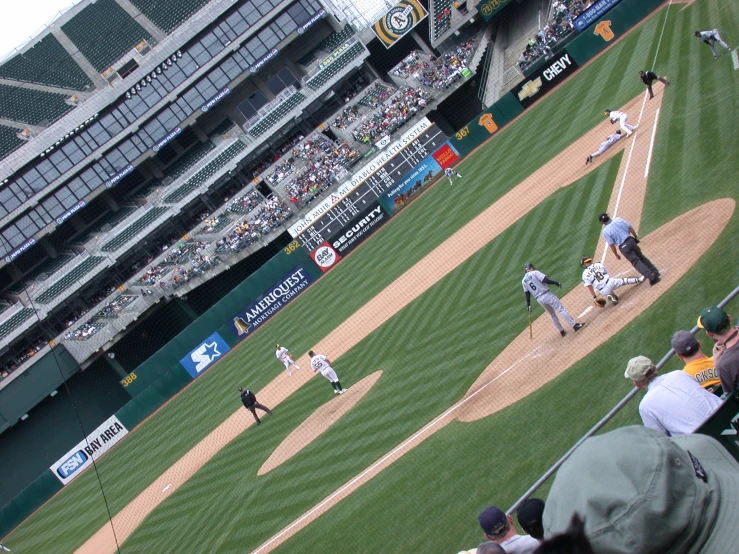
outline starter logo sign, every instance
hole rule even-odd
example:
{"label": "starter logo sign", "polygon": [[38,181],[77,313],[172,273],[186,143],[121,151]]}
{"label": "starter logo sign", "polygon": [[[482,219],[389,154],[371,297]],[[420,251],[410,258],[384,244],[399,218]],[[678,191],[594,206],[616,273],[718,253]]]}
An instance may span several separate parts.
{"label": "starter logo sign", "polygon": [[229,347],[218,333],[214,333],[193,350],[179,362],[186,369],[193,379],[197,377],[218,359],[229,350]]}
{"label": "starter logo sign", "polygon": [[311,257],[321,270],[325,272],[336,264],[340,258],[339,254],[332,248],[328,242],[325,242],[311,253]]}
{"label": "starter logo sign", "polygon": [[124,437],[128,432],[115,415],[109,418],[49,468],[53,474],[65,485],[78,476],[96,460]]}

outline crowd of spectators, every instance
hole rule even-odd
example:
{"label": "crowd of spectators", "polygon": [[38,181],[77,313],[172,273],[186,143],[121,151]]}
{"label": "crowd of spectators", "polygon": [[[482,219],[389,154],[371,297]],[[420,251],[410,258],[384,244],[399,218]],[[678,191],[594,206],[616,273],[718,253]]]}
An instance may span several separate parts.
{"label": "crowd of spectators", "polygon": [[98,332],[108,324],[108,322],[104,320],[100,321],[99,319],[88,319],[87,321],[75,330],[65,334],[65,338],[68,340],[74,340],[83,341],[87,340]]}
{"label": "crowd of spectators", "polygon": [[220,261],[217,256],[210,256],[202,254],[198,254],[191,259],[188,265],[178,267],[172,280],[172,287],[176,289],[194,278],[201,276],[209,270],[219,265]]}
{"label": "crowd of spectators", "polygon": [[296,134],[280,145],[272,148],[269,154],[257,164],[252,173],[254,178],[256,178],[282,157],[286,153],[290,151],[293,147],[305,139],[305,136],[301,134]]}
{"label": "crowd of spectators", "polygon": [[584,2],[580,0],[555,0],[552,4],[552,16],[544,27],[543,26],[528,43],[518,62],[519,67],[522,72],[527,70],[530,66],[542,57],[549,57],[556,44],[568,35],[574,30],[574,20],[594,2],[590,0]]}
{"label": "crowd of spectators", "polygon": [[398,94],[391,98],[387,105],[372,113],[367,115],[352,133],[353,138],[359,143],[370,143],[392,133],[415,115],[432,100],[432,96],[420,88],[404,87]]}
{"label": "crowd of spectators", "polygon": [[261,203],[265,200],[264,196],[255,189],[252,190],[230,203],[228,207],[228,210],[233,213],[248,213],[257,207]]}
{"label": "crowd of spectators", "polygon": [[6,362],[0,372],[0,382],[11,374],[27,360],[35,355],[48,344],[47,338],[39,337],[21,354]]}
{"label": "crowd of spectators", "polygon": [[118,317],[118,313],[134,302],[139,296],[129,294],[124,295],[120,295],[110,302],[109,302],[97,313],[76,329],[65,334],[66,340],[87,340],[98,332],[107,325],[106,319],[110,319]]}
{"label": "crowd of spectators", "polygon": [[158,283],[165,274],[171,271],[171,267],[167,267],[160,265],[156,265],[149,268],[146,272],[136,283],[138,285],[154,285]]}
{"label": "crowd of spectators", "polygon": [[737,544],[739,530],[719,526],[707,534],[698,522],[707,509],[719,512],[733,505],[739,490],[739,462],[712,437],[698,432],[710,418],[726,404],[727,419],[736,413],[733,396],[739,389],[739,328],[723,308],[711,306],[700,312],[697,325],[713,343],[712,356],[706,354],[698,336],[692,331],[678,330],[669,343],[683,367],[664,373],[646,356],[636,356],[627,362],[624,377],[645,393],[638,406],[643,426],[628,426],[585,439],[559,469],[545,501],[531,498],[520,504],[517,514],[519,525],[528,535],[519,535],[512,517],[496,506],[489,506],[479,514],[478,523],[489,542],[459,554],[486,554],[512,552],[526,554],[617,552],[706,552],[723,551],[717,544]]}
{"label": "crowd of spectators", "polygon": [[250,219],[236,225],[234,229],[216,242],[216,252],[236,252],[246,247],[265,235],[278,228],[293,215],[289,207],[277,198],[271,197],[262,204],[256,214]]}
{"label": "crowd of spectators", "polygon": [[406,78],[414,78],[426,87],[437,89],[449,88],[458,80],[463,78],[463,74],[473,53],[474,41],[467,41],[444,53],[438,58],[427,61],[423,59],[419,51],[412,52],[392,70],[391,74]]}
{"label": "crowd of spectators", "polygon": [[389,98],[394,94],[395,89],[389,86],[383,84],[377,83],[373,87],[369,92],[362,97],[358,103],[359,104],[376,109]]}
{"label": "crowd of spectators", "polygon": [[161,263],[166,264],[182,263],[185,258],[190,255],[190,253],[194,252],[198,255],[207,245],[207,243],[203,241],[191,241],[189,242],[183,242],[172,248],[172,251],[167,254],[163,259]]}
{"label": "crowd of spectators", "polygon": [[288,161],[283,162],[275,166],[274,170],[271,174],[266,177],[266,180],[270,185],[275,186],[281,181],[293,172],[295,171],[295,166]]}
{"label": "crowd of spectators", "polygon": [[332,124],[335,127],[339,130],[343,130],[345,129],[360,117],[360,113],[359,109],[355,106],[350,106],[343,109],[340,114],[337,115]]}
{"label": "crowd of spectators", "polygon": [[338,175],[344,173],[346,169],[359,155],[358,151],[350,146],[346,141],[336,142],[331,141],[321,135],[317,135],[307,140],[293,150],[293,158],[304,162],[304,167],[298,170],[294,178],[285,184],[285,189],[289,196],[292,203],[303,205],[311,201],[314,197],[327,189],[338,180]]}

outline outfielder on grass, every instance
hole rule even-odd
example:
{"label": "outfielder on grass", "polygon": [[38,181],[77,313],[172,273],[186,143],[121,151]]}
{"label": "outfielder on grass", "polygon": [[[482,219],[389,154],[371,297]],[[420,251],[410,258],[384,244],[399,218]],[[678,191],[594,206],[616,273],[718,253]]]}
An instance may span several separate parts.
{"label": "outfielder on grass", "polygon": [[531,312],[530,297],[533,294],[537,301],[549,314],[555,327],[560,333],[563,338],[566,334],[556,314],[559,313],[572,328],[575,332],[582,328],[582,324],[576,322],[562,305],[560,301],[549,289],[547,284],[551,284],[561,288],[561,283],[550,279],[544,274],[536,269],[531,263],[526,263],[525,268],[526,272],[522,280],[527,306],[527,310]]}
{"label": "outfielder on grass", "polygon": [[581,260],[581,265],[584,269],[582,276],[582,281],[592,296],[595,304],[600,307],[605,307],[605,299],[596,297],[595,288],[602,296],[606,298],[614,305],[618,304],[619,299],[615,292],[616,289],[627,284],[638,284],[645,280],[644,276],[637,278],[612,278],[604,265],[600,263],[593,263],[592,257],[588,256],[584,256]]}

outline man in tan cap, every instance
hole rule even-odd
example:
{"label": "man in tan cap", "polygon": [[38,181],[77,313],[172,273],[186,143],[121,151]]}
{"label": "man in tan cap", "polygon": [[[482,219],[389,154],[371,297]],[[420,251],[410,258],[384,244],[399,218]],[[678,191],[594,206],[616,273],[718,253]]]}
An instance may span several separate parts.
{"label": "man in tan cap", "polygon": [[639,411],[645,426],[662,432],[669,436],[693,433],[700,425],[721,406],[721,400],[700,386],[696,380],[683,371],[675,371],[659,376],[659,371],[649,358],[638,356],[629,361],[625,373],[625,377],[632,380],[636,387],[647,391],[639,406]]}

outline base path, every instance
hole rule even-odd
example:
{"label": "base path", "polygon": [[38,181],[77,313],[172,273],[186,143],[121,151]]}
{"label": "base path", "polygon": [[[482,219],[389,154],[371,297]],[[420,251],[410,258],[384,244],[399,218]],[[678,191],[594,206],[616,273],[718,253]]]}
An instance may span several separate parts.
{"label": "base path", "polygon": [[[632,138],[621,140],[593,164],[585,166],[585,158],[615,129],[605,120],[519,184],[427,255],[315,345],[315,351],[329,353],[332,359],[339,358],[372,332],[558,190],[578,180],[599,164],[622,150],[627,149],[615,187],[629,190],[632,179],[643,179],[643,170],[625,170],[628,160],[648,159],[651,132],[662,97],[662,90],[658,89],[654,100],[647,102],[637,131]],[[96,554],[114,552],[116,547],[111,525],[115,527],[117,539],[123,542],[154,508],[162,502],[233,439],[254,423],[247,410],[240,409],[227,419],[163,474],[76,551]],[[271,407],[278,405],[313,377],[306,355],[297,361],[304,369],[288,377],[284,372],[257,394],[260,401]],[[345,495],[338,492],[310,512],[311,517],[304,516],[260,547],[260,551],[270,549],[286,539]],[[619,109],[636,115],[645,105],[641,95]],[[628,203],[628,212],[641,211],[643,193],[637,203]],[[514,401],[521,398],[512,386],[506,391],[497,390],[496,395],[513,394]],[[392,452],[375,465],[377,471],[392,461]],[[543,328],[537,335],[537,341],[546,342],[550,337]],[[339,489],[347,494],[365,481],[356,480],[355,486]],[[334,400],[351,402],[353,398],[346,394]],[[589,340],[605,341],[610,335],[602,335]],[[562,367],[568,367],[580,356],[573,351],[573,361]],[[627,203],[623,203],[623,215],[627,218]],[[421,441],[425,437],[422,429],[417,435]],[[622,269],[614,266],[612,272],[617,273]],[[721,230],[714,230],[716,237]]]}

